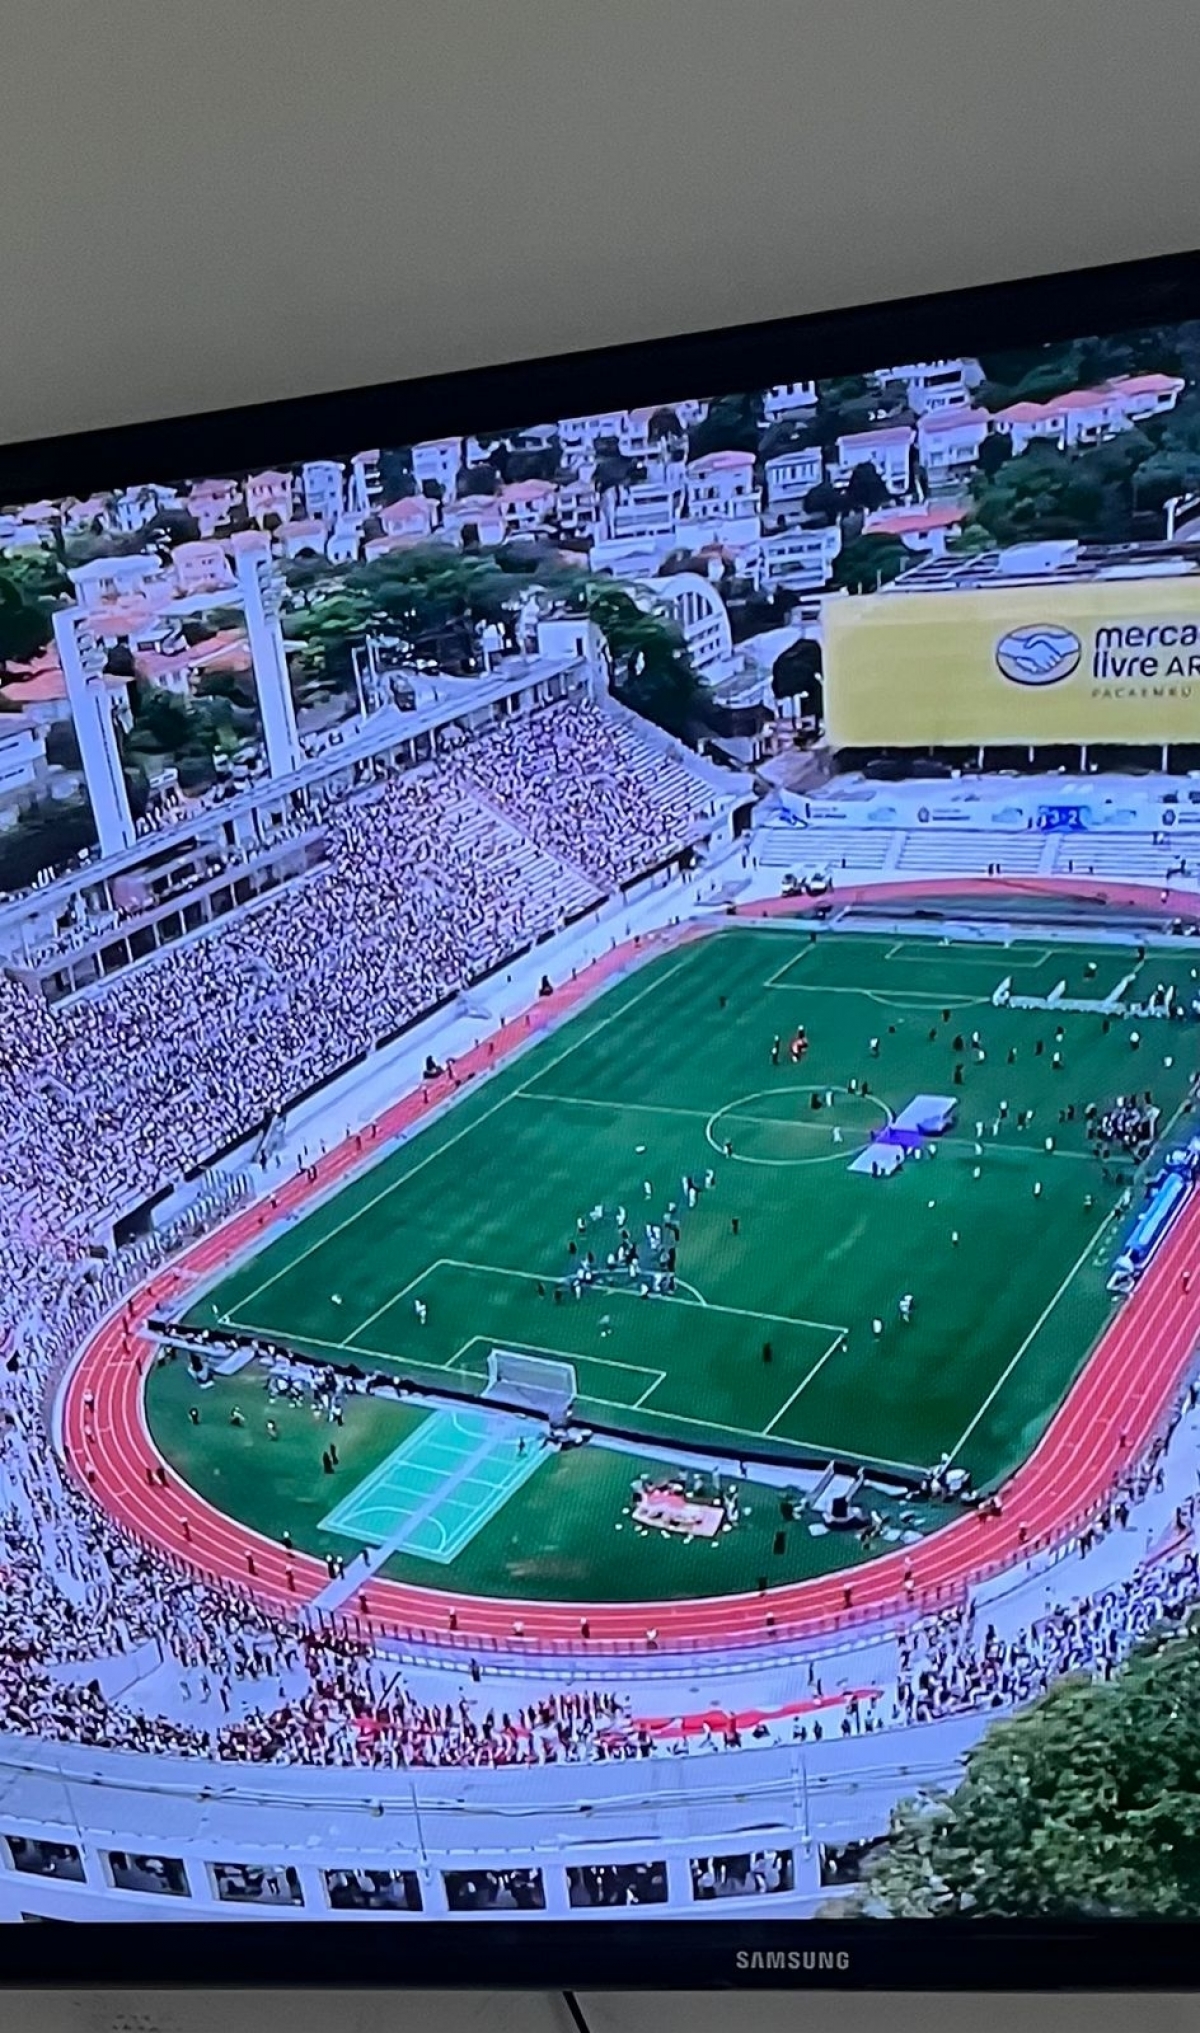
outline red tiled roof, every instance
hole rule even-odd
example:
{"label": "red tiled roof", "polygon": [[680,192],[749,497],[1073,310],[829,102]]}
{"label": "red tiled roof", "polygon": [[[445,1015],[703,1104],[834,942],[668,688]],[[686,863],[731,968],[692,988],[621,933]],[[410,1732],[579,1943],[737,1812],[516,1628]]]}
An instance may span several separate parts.
{"label": "red tiled roof", "polygon": [[989,413],[981,409],[965,408],[931,414],[922,417],[919,427],[921,435],[926,435],[947,432],[962,426],[986,426],[990,419]]}
{"label": "red tiled roof", "polygon": [[915,435],[910,426],[893,426],[844,434],[838,440],[839,446],[869,447],[910,446]]}
{"label": "red tiled roof", "polygon": [[953,526],[962,523],[966,512],[963,508],[944,504],[929,504],[923,507],[887,509],[872,512],[867,515],[864,526],[871,531],[883,531],[894,534],[920,533]]}
{"label": "red tiled roof", "polygon": [[501,488],[499,497],[502,502],[511,502],[515,503],[539,501],[557,492],[552,482],[536,479],[531,479],[511,483]]}
{"label": "red tiled roof", "polygon": [[1122,394],[1163,393],[1171,391],[1181,391],[1185,384],[1181,377],[1157,373],[1112,377],[1110,385],[1114,390]]}
{"label": "red tiled roof", "polygon": [[248,642],[239,629],[221,631],[199,644],[168,653],[154,651],[141,653],[135,657],[135,669],[138,675],[152,682],[178,672],[216,667],[243,670],[251,668],[251,656]]}

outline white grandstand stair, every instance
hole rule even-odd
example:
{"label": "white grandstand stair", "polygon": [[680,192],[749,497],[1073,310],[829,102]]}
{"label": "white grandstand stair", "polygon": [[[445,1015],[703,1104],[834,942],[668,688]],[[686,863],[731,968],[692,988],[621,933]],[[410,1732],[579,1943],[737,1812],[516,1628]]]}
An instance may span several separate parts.
{"label": "white grandstand stair", "polygon": [[984,875],[990,867],[998,867],[1002,875],[1034,875],[1041,871],[1045,841],[1042,833],[988,832],[931,827],[905,833],[895,865],[900,874]]}
{"label": "white grandstand stair", "polygon": [[898,836],[893,829],[814,824],[799,825],[776,820],[761,827],[754,835],[758,864],[800,873],[818,870],[836,871],[842,868],[865,872],[882,873]]}
{"label": "white grandstand stair", "polygon": [[1170,836],[1156,844],[1153,834],[1113,832],[1055,835],[1053,871],[1058,876],[1085,873],[1100,877],[1129,878],[1165,885],[1170,871],[1177,872],[1190,844],[1192,848],[1189,867],[1194,875],[1200,860],[1200,841],[1190,843]]}

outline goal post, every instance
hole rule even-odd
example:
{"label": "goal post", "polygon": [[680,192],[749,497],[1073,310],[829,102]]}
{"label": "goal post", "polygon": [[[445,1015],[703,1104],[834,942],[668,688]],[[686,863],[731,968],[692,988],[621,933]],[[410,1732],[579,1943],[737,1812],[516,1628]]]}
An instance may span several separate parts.
{"label": "goal post", "polygon": [[575,1366],[568,1360],[493,1346],[487,1357],[487,1383],[483,1396],[549,1418],[554,1424],[565,1420],[575,1399],[577,1388]]}

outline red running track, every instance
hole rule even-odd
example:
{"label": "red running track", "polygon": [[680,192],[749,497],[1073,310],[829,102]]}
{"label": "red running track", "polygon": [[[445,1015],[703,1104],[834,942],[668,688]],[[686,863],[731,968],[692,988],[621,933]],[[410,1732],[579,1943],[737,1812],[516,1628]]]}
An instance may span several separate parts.
{"label": "red running track", "polygon": [[[650,1632],[658,1652],[703,1650],[823,1635],[961,1599],[967,1587],[1060,1541],[1101,1506],[1163,1421],[1200,1337],[1200,1279],[1185,1293],[1180,1272],[1200,1262],[1200,1201],[1196,1195],[1134,1294],[1124,1303],[1031,1455],[1003,1487],[1000,1517],[963,1513],[912,1550],[888,1553],[852,1571],[749,1595],[634,1604],[562,1604],[485,1598],[371,1578],[337,1614],[367,1620],[373,1629],[464,1646],[586,1653],[645,1650]],[[248,1529],[201,1498],[158,1453],[145,1424],[142,1386],[154,1349],[145,1327],[151,1313],[245,1254],[270,1226],[354,1172],[377,1141],[385,1142],[429,1114],[431,1095],[425,1088],[400,1099],[369,1132],[348,1139],[319,1163],[315,1182],[297,1176],[260,1205],[243,1210],[155,1277],[91,1336],[63,1388],[63,1446],[73,1471],[120,1527],[206,1580],[239,1589],[273,1610],[302,1609],[329,1585],[325,1565]],[[461,1059],[432,1095],[434,1102],[500,1062],[633,963],[705,932],[692,923],[619,946]],[[1157,915],[1194,917],[1196,897],[1129,884],[975,879],[869,885],[837,891],[837,903],[1008,895],[1016,905],[1039,894],[1143,908]],[[815,908],[811,900],[775,899],[733,911],[738,918],[792,915]]]}

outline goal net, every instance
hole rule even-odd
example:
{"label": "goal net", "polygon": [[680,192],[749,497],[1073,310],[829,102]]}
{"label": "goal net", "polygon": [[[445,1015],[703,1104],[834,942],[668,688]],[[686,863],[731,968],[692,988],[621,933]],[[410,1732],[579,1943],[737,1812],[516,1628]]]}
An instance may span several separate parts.
{"label": "goal net", "polygon": [[564,1421],[577,1394],[575,1366],[570,1361],[500,1348],[492,1348],[487,1359],[488,1382],[483,1395],[546,1417],[555,1423]]}

